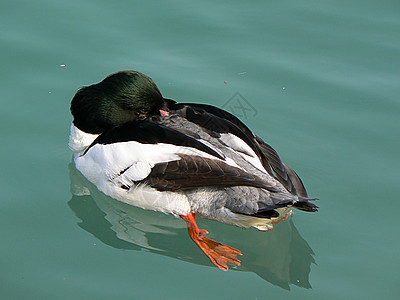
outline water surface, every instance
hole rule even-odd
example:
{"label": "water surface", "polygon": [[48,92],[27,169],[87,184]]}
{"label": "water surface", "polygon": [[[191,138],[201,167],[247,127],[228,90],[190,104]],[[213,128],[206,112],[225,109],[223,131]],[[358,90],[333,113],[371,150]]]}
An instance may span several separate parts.
{"label": "water surface", "polygon": [[[28,299],[115,298],[205,298],[262,299],[284,297],[299,299],[370,299],[374,298],[397,299],[399,292],[399,220],[396,216],[398,209],[400,84],[400,6],[398,1],[257,1],[250,3],[239,1],[199,1],[192,3],[181,1],[134,2],[130,1],[39,1],[3,1],[0,6],[1,50],[1,155],[2,159],[0,217],[1,256],[0,290],[3,297]],[[91,196],[74,193],[74,182],[85,185],[85,180],[74,181],[70,165],[72,153],[67,146],[71,117],[69,113],[70,100],[79,87],[97,82],[110,73],[124,69],[136,69],[152,77],[165,97],[187,102],[200,102],[224,107],[238,115],[250,128],[278,150],[283,160],[300,174],[311,196],[319,198],[320,212],[313,214],[296,212],[292,218],[277,225],[274,231],[265,233],[233,227],[206,220],[199,220],[200,226],[209,230],[212,237],[244,251],[242,267],[223,272],[214,267],[187,236],[184,222],[173,217],[128,207],[93,190]]]}

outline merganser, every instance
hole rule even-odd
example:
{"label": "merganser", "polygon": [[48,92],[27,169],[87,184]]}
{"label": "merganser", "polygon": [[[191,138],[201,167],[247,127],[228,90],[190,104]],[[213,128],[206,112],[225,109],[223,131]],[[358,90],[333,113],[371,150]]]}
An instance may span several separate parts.
{"label": "merganser", "polygon": [[240,265],[240,261],[237,257],[241,251],[219,243],[204,236],[208,231],[198,228],[194,215],[245,228],[253,227],[263,231],[271,230],[275,224],[290,215],[293,207],[308,212],[317,211],[317,206],[311,203],[301,179],[294,170],[282,162],[276,151],[259,137],[252,133],[248,127],[232,114],[219,108],[207,104],[180,103],[163,97],[158,88],[151,78],[137,71],[121,71],[110,75],[100,82],[80,89],[71,100],[71,111],[73,118],[69,141],[69,146],[74,153],[74,162],[77,169],[103,193],[117,200],[142,208],[179,216],[186,221],[190,237],[219,269],[228,270],[228,263]]}

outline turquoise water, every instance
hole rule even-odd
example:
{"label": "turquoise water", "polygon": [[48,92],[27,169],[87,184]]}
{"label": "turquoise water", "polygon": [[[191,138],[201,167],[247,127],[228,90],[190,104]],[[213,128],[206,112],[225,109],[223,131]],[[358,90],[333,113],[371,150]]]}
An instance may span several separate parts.
{"label": "turquoise water", "polygon": [[[398,213],[400,124],[400,6],[398,1],[255,1],[250,4],[242,1],[152,2],[116,1],[40,1],[4,1],[0,4],[1,52],[1,141],[0,262],[0,293],[4,299],[103,299],[112,297],[118,299],[170,298],[255,299],[291,298],[296,299],[398,299],[400,234]],[[99,81],[108,74],[123,69],[136,69],[152,77],[158,85],[164,96],[182,101],[207,103],[223,107],[239,115],[250,128],[277,149],[283,160],[300,174],[311,196],[319,198],[320,212],[313,214],[296,212],[292,218],[277,225],[275,230],[267,233],[233,227],[206,220],[198,220],[200,226],[210,231],[210,237],[242,250],[242,267],[223,272],[212,266],[187,235],[184,222],[173,217],[126,206],[100,194],[70,167],[71,153],[67,146],[71,117],[69,113],[70,100],[79,87]],[[84,186],[93,192],[91,196],[79,193]]]}

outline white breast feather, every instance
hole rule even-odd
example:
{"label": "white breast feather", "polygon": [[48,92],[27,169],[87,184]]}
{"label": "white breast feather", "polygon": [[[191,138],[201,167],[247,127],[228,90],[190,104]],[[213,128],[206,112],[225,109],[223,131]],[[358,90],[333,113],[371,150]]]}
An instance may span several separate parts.
{"label": "white breast feather", "polygon": [[[144,209],[148,209],[176,215],[187,215],[191,210],[187,197],[183,194],[170,192],[160,192],[144,184],[133,185],[133,182],[146,178],[150,172],[155,163],[175,160],[179,158],[174,152],[190,152],[190,149],[180,149],[180,151],[176,151],[177,146],[162,144],[141,144],[137,142],[125,142],[105,145],[99,144],[94,145],[83,155],[84,149],[74,155],[75,164],[77,169],[102,192],[111,197],[118,200]],[[121,188],[121,185],[130,186],[129,190]]]}

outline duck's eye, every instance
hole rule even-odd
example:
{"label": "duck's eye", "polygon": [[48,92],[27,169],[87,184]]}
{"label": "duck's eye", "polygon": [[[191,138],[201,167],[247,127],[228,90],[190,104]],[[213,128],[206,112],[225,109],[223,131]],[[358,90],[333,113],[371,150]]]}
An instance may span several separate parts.
{"label": "duck's eye", "polygon": [[146,114],[147,113],[147,109],[143,108],[140,108],[136,111],[140,114]]}

